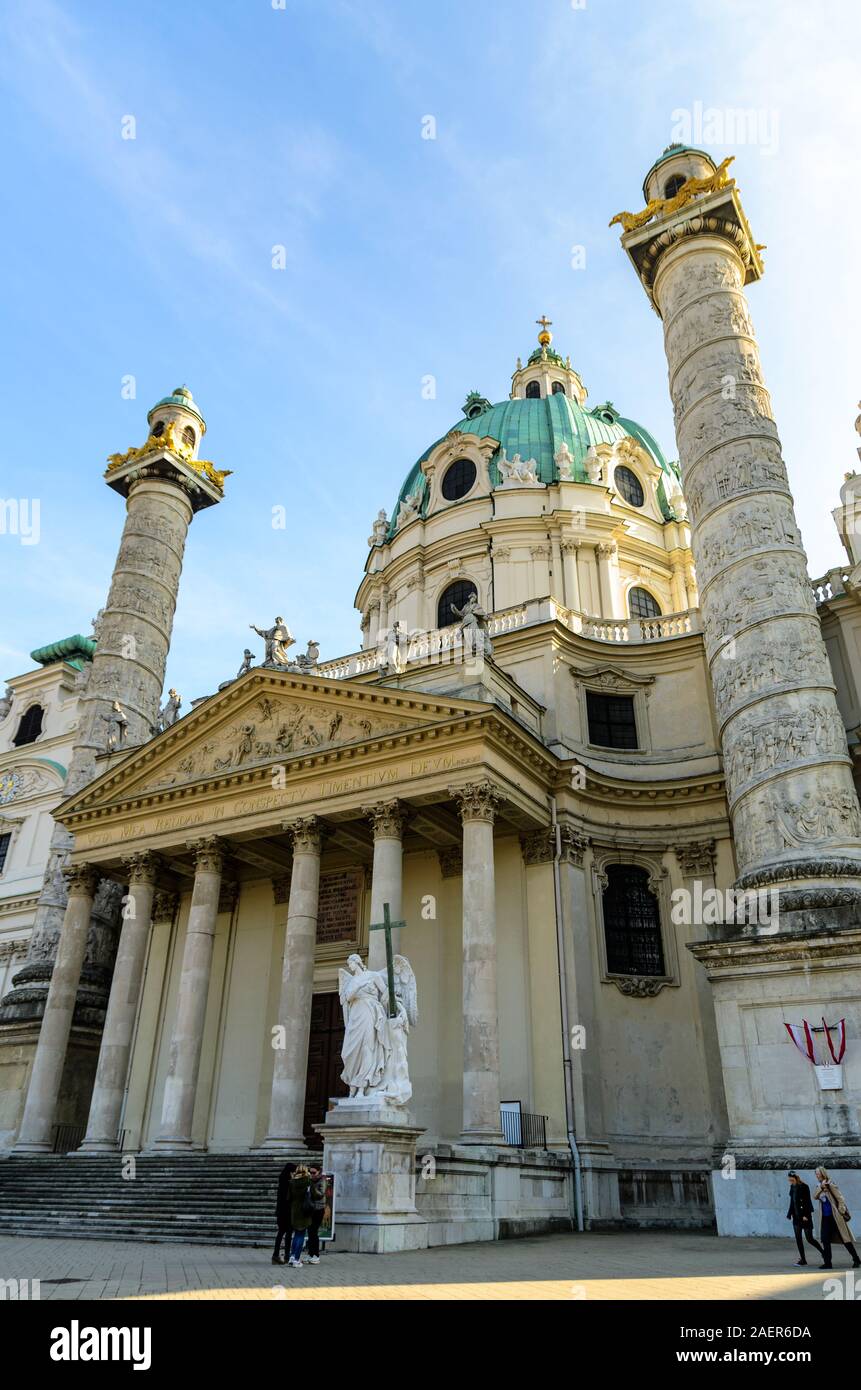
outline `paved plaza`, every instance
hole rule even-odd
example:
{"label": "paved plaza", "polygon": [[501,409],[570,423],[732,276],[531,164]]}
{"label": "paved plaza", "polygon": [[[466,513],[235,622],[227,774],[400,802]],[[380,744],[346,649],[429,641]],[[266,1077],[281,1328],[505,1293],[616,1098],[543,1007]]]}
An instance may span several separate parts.
{"label": "paved plaza", "polygon": [[549,1236],[502,1242],[441,1247],[422,1252],[382,1256],[327,1252],[319,1265],[296,1270],[271,1265],[269,1252],[252,1248],[94,1241],[71,1238],[0,1237],[0,1279],[40,1279],[42,1300],[158,1299],[183,1300],[352,1299],[537,1300],[823,1300],[823,1281],[845,1274],[850,1264],[837,1249],[835,1271],[830,1275],[813,1266],[796,1270],[793,1239],[720,1238],[700,1233],[624,1233]]}

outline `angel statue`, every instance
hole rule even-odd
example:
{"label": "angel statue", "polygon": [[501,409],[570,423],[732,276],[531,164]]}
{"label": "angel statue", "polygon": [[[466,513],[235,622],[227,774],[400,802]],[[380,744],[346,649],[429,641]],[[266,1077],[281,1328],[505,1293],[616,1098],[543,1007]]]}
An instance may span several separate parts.
{"label": "angel statue", "polygon": [[[367,970],[359,954],[349,956],[346,969],[339,970],[339,994],[344,1016],[345,1032],[342,1050],[343,1070],[340,1078],[349,1088],[351,1098],[362,1097],[372,1102],[385,1101],[404,1106],[409,1102],[412,1092],[408,1069],[407,1036],[410,1027],[418,1022],[416,980],[409,961],[401,955],[394,955],[394,999],[390,1002],[386,971]],[[394,1016],[389,1015],[393,1002]]]}

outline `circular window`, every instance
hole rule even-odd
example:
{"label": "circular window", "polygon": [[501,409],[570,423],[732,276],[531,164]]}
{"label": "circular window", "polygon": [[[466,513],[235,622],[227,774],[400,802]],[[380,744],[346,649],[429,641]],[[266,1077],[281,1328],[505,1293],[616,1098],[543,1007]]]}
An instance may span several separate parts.
{"label": "circular window", "polygon": [[438,602],[437,624],[439,628],[447,627],[459,620],[453,609],[461,610],[471,597],[477,597],[477,587],[469,580],[457,580],[445,589]]}
{"label": "circular window", "polygon": [[620,495],[631,505],[638,508],[643,506],[645,498],[641,483],[633,471],[623,465],[615,468],[614,477],[615,486]]}
{"label": "circular window", "polygon": [[441,489],[443,497],[449,501],[455,501],[464,497],[471,489],[476,479],[476,468],[474,463],[465,457],[455,461],[448,469],[443,477]]}
{"label": "circular window", "polygon": [[661,608],[654,596],[648,591],[640,587],[634,587],[629,591],[628,598],[629,613],[631,617],[646,619],[654,618],[661,615]]}

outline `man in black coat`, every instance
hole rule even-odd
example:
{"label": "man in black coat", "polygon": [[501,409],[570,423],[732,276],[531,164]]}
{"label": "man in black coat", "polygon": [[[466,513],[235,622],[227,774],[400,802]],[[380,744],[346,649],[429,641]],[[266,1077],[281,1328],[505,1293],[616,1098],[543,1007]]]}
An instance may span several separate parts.
{"label": "man in black coat", "polygon": [[791,1171],[788,1175],[790,1188],[787,1218],[791,1220],[800,1257],[796,1265],[804,1265],[808,1263],[805,1255],[802,1235],[806,1238],[807,1242],[823,1255],[822,1247],[813,1235],[813,1208],[809,1186],[799,1178],[797,1173]]}
{"label": "man in black coat", "polygon": [[[291,1206],[291,1182],[296,1165],[295,1163],[287,1163],[279,1176],[276,1207],[277,1233],[272,1259],[272,1264],[283,1264],[289,1256],[292,1237]],[[284,1242],[284,1260],[280,1255],[282,1238]]]}

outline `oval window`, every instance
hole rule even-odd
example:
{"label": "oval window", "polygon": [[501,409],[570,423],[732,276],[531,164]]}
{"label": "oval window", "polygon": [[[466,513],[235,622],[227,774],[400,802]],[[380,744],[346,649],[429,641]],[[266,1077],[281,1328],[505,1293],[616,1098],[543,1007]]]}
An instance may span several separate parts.
{"label": "oval window", "polygon": [[643,506],[645,498],[641,483],[631,469],[621,465],[615,468],[614,479],[616,488],[620,495],[631,505],[638,508]]}
{"label": "oval window", "polygon": [[472,460],[465,458],[460,458],[450,465],[443,478],[441,488],[443,497],[449,501],[455,501],[464,497],[472,488],[476,479],[476,467]]}

